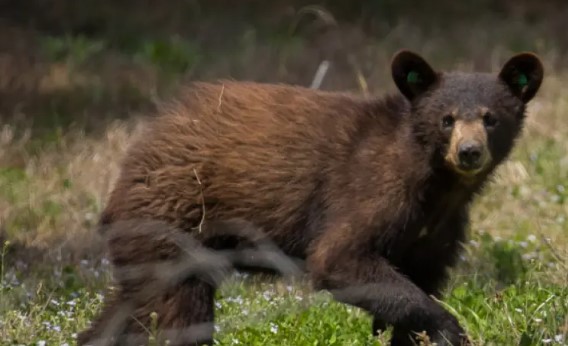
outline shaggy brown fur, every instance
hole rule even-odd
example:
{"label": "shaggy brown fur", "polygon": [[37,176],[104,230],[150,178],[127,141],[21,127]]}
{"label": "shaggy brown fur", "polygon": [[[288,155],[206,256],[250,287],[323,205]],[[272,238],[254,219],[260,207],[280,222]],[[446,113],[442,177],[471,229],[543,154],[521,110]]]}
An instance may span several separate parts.
{"label": "shaggy brown fur", "polygon": [[[454,264],[467,223],[468,205],[498,164],[507,157],[522,127],[526,104],[539,89],[544,71],[538,57],[524,52],[507,61],[500,74],[436,73],[420,56],[404,50],[395,56],[392,66],[393,78],[402,95],[365,99],[348,94],[316,91],[298,87],[235,82],[195,83],[148,125],[145,134],[135,142],[125,160],[122,172],[101,219],[102,225],[113,229],[104,231],[117,272],[118,289],[109,296],[100,317],[79,338],[79,345],[108,335],[103,333],[113,314],[126,302],[130,317],[122,324],[115,324],[109,334],[120,344],[149,327],[151,311],[158,313],[158,327],[176,346],[212,342],[213,290],[233,263],[245,269],[247,259],[239,249],[251,249],[268,239],[287,255],[306,260],[307,269],[317,288],[330,290],[337,300],[363,308],[374,316],[374,330],[394,325],[393,345],[409,345],[411,332],[426,331],[438,345],[457,344],[468,340],[457,319],[427,295],[439,295],[448,267]],[[198,252],[210,259],[171,274],[167,269],[196,259]],[[225,257],[218,257],[210,250],[227,251]],[[249,261],[257,255],[248,253]]]}

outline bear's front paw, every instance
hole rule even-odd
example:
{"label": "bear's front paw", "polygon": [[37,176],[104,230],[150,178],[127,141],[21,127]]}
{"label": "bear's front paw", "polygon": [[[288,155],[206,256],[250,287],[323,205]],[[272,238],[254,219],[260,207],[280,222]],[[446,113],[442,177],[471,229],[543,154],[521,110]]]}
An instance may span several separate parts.
{"label": "bear's front paw", "polygon": [[430,337],[431,342],[434,343],[438,346],[470,346],[471,342],[467,336],[465,331],[454,316],[450,315],[442,319],[435,328],[428,333]]}

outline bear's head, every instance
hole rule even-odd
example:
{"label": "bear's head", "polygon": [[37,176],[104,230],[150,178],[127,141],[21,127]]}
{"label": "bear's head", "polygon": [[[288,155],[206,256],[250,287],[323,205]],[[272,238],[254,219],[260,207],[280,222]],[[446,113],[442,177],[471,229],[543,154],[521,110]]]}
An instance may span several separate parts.
{"label": "bear's head", "polygon": [[414,135],[421,144],[432,149],[435,165],[446,166],[463,178],[472,179],[490,171],[506,158],[522,128],[525,116],[526,105],[535,95],[540,88],[543,77],[543,66],[538,57],[531,53],[522,53],[514,56],[508,60],[498,74],[482,73],[444,72],[436,71],[420,56],[412,52],[405,50],[397,53],[392,60],[392,76],[397,87],[411,104],[410,120]]}

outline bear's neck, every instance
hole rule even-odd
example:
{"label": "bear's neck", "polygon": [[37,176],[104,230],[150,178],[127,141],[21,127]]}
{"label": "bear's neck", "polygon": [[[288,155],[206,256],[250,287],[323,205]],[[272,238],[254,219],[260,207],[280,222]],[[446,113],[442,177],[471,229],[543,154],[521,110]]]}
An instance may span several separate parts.
{"label": "bear's neck", "polygon": [[461,207],[466,208],[473,201],[476,196],[482,192],[493,170],[490,170],[471,178],[466,178],[446,167],[441,167],[433,170],[424,187],[424,203],[433,207],[439,204],[439,201],[449,201],[447,206],[441,206],[445,208]]}

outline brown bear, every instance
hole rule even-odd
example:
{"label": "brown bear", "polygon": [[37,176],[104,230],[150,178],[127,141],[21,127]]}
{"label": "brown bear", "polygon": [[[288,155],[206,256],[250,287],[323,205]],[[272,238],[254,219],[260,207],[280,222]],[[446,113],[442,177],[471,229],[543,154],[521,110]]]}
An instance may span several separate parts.
{"label": "brown bear", "polygon": [[469,206],[499,164],[508,156],[523,126],[526,106],[539,89],[543,78],[543,65],[533,53],[521,53],[509,59],[498,74],[435,71],[421,56],[406,50],[398,52],[392,60],[392,78],[401,93],[377,98],[365,98],[345,93],[319,91],[295,86],[257,84],[249,82],[194,83],[163,108],[129,150],[119,178],[100,220],[102,232],[107,238],[118,287],[107,295],[103,311],[87,330],[79,335],[79,345],[141,344],[148,340],[147,330],[155,329],[172,345],[212,344],[215,288],[231,267],[251,270],[280,265],[279,271],[299,268],[309,275],[316,289],[329,290],[338,301],[364,309],[373,317],[373,332],[393,325],[392,345],[411,345],[414,333],[425,331],[437,345],[454,345],[470,342],[456,318],[430,297],[439,296],[449,268],[454,265],[464,239]]}

